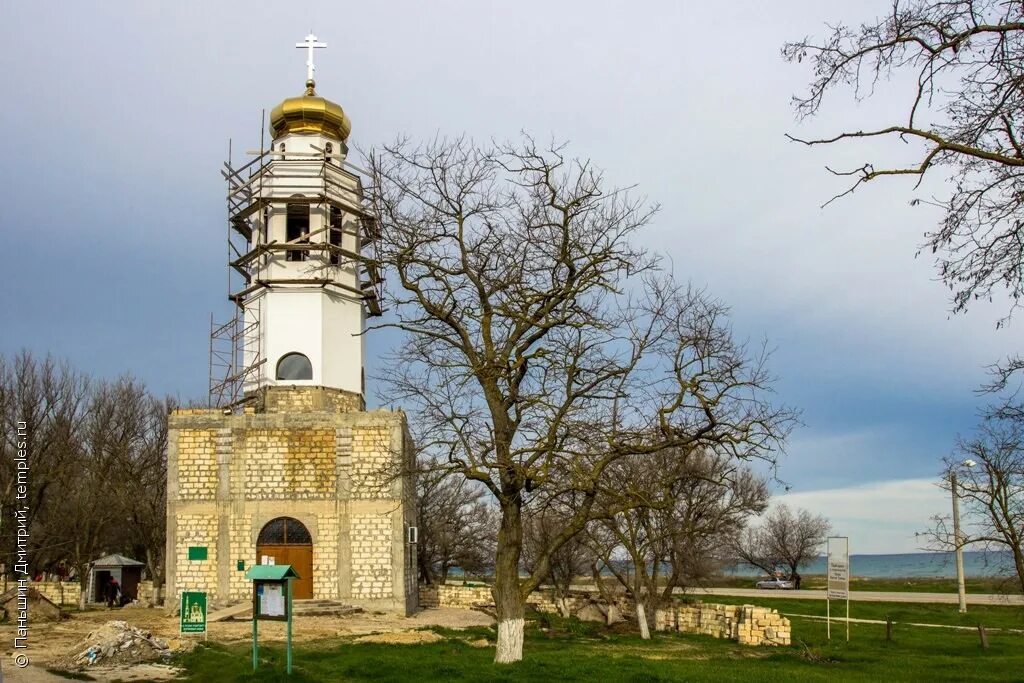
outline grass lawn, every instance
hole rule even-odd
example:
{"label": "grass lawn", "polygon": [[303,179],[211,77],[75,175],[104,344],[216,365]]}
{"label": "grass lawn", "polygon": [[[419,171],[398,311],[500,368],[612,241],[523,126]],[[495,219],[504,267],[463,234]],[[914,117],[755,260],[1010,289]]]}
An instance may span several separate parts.
{"label": "grass lawn", "polygon": [[[967,614],[959,614],[956,604],[903,603],[887,602],[850,602],[850,617],[854,619],[883,620],[891,617],[894,622],[939,624],[975,627],[980,623],[987,628],[1003,628],[1024,630],[1024,607],[1012,606],[969,605]],[[754,604],[775,609],[784,614],[794,614],[826,616],[826,605],[824,600],[814,600],[787,598],[749,598],[714,595],[705,601],[729,604]],[[839,603],[832,601],[832,617],[845,616],[845,602]],[[795,625],[794,630],[803,622],[793,619]],[[1024,633],[1020,642],[1024,648]]]}
{"label": "grass lawn", "polygon": [[[897,625],[893,642],[886,642],[884,625],[851,625],[851,641],[827,641],[825,623],[804,619],[793,619],[794,646],[781,648],[744,646],[700,635],[658,634],[647,643],[621,626],[614,628],[550,618],[528,624],[524,663],[499,667],[492,663],[493,649],[474,647],[469,642],[482,638],[493,641],[494,630],[439,631],[446,640],[429,644],[409,645],[356,644],[347,638],[300,645],[295,650],[293,676],[285,677],[283,647],[261,647],[261,668],[255,675],[251,670],[251,651],[247,645],[204,645],[181,660],[192,681],[590,681],[788,681],[1019,681],[1024,680],[1024,634],[990,633],[988,650],[981,650],[977,633]],[[908,621],[958,623],[956,606],[892,605]],[[994,627],[1021,623],[1021,607],[989,607],[984,610],[984,621]],[[813,614],[811,601],[779,600],[773,606]],[[883,611],[852,616],[872,619],[884,613],[885,603],[877,603]],[[975,624],[977,617],[968,614],[966,623]]]}

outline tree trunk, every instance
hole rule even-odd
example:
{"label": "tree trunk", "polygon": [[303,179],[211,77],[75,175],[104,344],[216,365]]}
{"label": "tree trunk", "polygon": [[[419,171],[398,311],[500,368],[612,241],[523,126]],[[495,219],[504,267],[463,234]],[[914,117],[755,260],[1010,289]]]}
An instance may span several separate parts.
{"label": "tree trunk", "polygon": [[89,566],[78,565],[80,591],[79,600],[79,611],[85,611],[89,596],[88,592],[90,581],[89,582],[90,575]]}
{"label": "tree trunk", "polygon": [[522,543],[522,531],[521,504],[516,500],[502,503],[502,517],[498,535],[495,565],[495,582],[491,592],[495,602],[498,625],[498,634],[495,658],[495,663],[514,663],[522,660],[524,629],[525,602],[521,593],[519,574],[519,565]]}
{"label": "tree trunk", "polygon": [[795,590],[799,590],[801,586],[801,577],[799,573],[794,569],[791,573],[791,580],[793,581]]}
{"label": "tree trunk", "polygon": [[646,608],[642,600],[636,600],[636,612],[638,625],[640,629],[641,638],[648,641],[651,637]]}
{"label": "tree trunk", "polygon": [[150,577],[149,577],[153,584],[153,593],[152,598],[154,606],[161,604],[161,593],[163,582],[163,572],[155,560],[156,554],[148,546],[145,551],[146,562]]}
{"label": "tree trunk", "polygon": [[561,594],[556,597],[556,604],[560,614],[564,618],[568,618],[572,616],[572,614],[567,597]]}
{"label": "tree trunk", "polygon": [[1024,551],[1019,545],[1012,548],[1012,553],[1019,583],[1023,593],[1024,591]]}

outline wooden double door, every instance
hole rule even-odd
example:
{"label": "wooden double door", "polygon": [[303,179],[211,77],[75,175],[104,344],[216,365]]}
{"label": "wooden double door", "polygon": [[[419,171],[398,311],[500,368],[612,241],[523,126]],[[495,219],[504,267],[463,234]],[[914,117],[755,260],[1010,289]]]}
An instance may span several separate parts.
{"label": "wooden double door", "polygon": [[298,600],[313,598],[312,562],[312,545],[257,545],[257,552],[258,560],[262,563],[262,558],[266,556],[274,558],[274,564],[278,565],[287,564],[292,566],[299,578],[292,581],[293,599]]}
{"label": "wooden double door", "polygon": [[265,556],[273,559],[276,565],[289,564],[300,577],[292,581],[293,600],[313,599],[313,550],[312,539],[307,529],[299,522],[292,518],[283,517],[272,520],[262,529],[257,542],[257,562],[262,563]]}

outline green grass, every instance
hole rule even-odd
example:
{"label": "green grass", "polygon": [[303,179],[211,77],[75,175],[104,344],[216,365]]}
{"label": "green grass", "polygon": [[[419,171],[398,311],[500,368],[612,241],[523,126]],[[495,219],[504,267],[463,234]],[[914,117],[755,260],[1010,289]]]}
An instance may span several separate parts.
{"label": "green grass", "polygon": [[[883,620],[891,618],[896,622],[953,625],[975,627],[980,623],[989,628],[1024,629],[1024,606],[969,605],[967,614],[959,614],[956,604],[875,602],[850,602],[850,617],[856,619]],[[731,604],[754,604],[775,609],[781,613],[826,616],[826,605],[824,600],[815,600],[774,597],[753,599],[740,597],[714,595],[704,601]],[[833,601],[831,605],[833,611],[832,616],[845,616],[846,604]]]}
{"label": "green grass", "polygon": [[[794,646],[780,648],[744,646],[703,636],[658,633],[651,641],[643,641],[621,625],[612,629],[571,620],[547,618],[529,625],[523,662],[510,666],[493,665],[493,648],[474,648],[467,643],[484,636],[493,642],[494,630],[440,631],[445,641],[420,645],[356,644],[346,638],[297,646],[292,677],[285,677],[283,647],[261,647],[261,669],[254,674],[251,670],[251,651],[247,645],[202,645],[180,660],[192,681],[599,681],[858,681],[1003,681],[1024,680],[1024,635],[991,633],[989,650],[981,650],[976,632],[897,626],[893,642],[886,642],[884,625],[851,625],[851,642],[826,639],[825,623],[805,619],[793,621]],[[900,606],[916,621],[926,616],[953,620],[959,615],[923,610],[921,605]],[[990,613],[992,623],[1015,623],[1016,615]],[[809,601],[779,601],[798,603],[808,613]]]}

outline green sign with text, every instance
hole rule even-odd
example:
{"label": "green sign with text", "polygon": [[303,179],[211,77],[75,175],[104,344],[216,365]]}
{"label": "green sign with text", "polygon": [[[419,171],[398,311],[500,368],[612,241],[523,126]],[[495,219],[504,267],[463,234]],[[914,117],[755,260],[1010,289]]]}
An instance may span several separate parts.
{"label": "green sign with text", "polygon": [[180,628],[180,633],[202,633],[206,632],[207,608],[207,596],[205,592],[186,592],[181,595]]}

